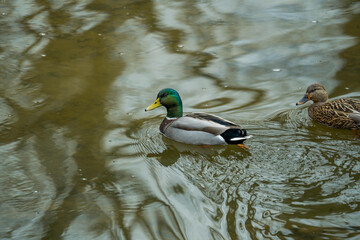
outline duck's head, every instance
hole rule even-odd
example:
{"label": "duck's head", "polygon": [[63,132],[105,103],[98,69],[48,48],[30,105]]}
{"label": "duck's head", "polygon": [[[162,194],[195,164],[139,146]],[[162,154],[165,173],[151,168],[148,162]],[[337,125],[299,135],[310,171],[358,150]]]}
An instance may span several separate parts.
{"label": "duck's head", "polygon": [[161,106],[164,106],[167,110],[167,117],[170,118],[176,118],[181,117],[183,113],[182,110],[182,102],[179,93],[175,90],[170,88],[166,88],[161,90],[158,94],[156,99],[155,102],[146,108],[145,111],[150,111]]}
{"label": "duck's head", "polygon": [[322,102],[327,102],[328,98],[328,95],[326,91],[324,86],[320,84],[316,83],[311,85],[307,88],[306,93],[303,98],[299,100],[300,101],[295,104],[297,105],[301,105],[310,100],[311,100],[315,103]]}

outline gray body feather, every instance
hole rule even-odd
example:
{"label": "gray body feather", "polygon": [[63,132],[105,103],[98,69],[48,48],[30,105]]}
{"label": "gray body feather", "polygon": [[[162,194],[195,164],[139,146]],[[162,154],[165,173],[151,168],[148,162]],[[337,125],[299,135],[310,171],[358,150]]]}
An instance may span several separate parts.
{"label": "gray body feather", "polygon": [[[241,129],[241,127],[231,122],[221,118],[214,115],[202,113],[193,113],[182,117],[173,119],[165,118],[160,127],[160,131],[167,137],[174,140],[185,143],[189,144],[204,145],[223,145],[227,144],[224,138],[220,135],[227,130],[231,128]],[[238,140],[251,138],[251,136],[248,136],[240,137],[236,137]]]}

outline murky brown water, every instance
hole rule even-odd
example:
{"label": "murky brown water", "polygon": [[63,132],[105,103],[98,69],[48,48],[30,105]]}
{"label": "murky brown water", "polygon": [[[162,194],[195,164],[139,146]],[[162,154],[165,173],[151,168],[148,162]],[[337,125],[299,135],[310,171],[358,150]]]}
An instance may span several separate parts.
{"label": "murky brown water", "polygon": [[[199,1],[138,1],[80,0],[47,1],[39,0],[0,0],[0,239],[304,239],[360,239],[360,141],[354,141],[350,131],[331,129],[316,124],[307,117],[307,106],[294,107],[310,83],[319,82],[327,87],[331,98],[348,96],[360,98],[360,43],[360,3],[352,1],[255,1],[251,0]],[[248,141],[249,151],[232,146],[205,148],[175,143],[161,136],[157,128],[165,114],[164,109],[146,113],[143,109],[154,101],[158,89],[171,86],[180,92],[186,112],[204,111],[216,114],[243,125],[254,138]]]}

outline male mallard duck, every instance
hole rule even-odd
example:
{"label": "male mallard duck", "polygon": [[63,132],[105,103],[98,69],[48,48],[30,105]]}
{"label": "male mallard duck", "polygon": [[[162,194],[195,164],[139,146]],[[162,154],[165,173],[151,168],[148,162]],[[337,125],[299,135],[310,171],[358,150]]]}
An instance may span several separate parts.
{"label": "male mallard duck", "polygon": [[246,130],[241,128],[240,126],[227,120],[221,118],[214,115],[203,113],[193,113],[183,116],[182,102],[178,92],[170,88],[165,88],[158,93],[157,98],[154,103],[145,109],[145,111],[150,111],[163,105],[167,110],[167,115],[162,122],[160,126],[160,132],[167,137],[173,140],[187,144],[204,145],[215,145],[236,144],[243,147],[242,143],[251,136],[247,135]]}
{"label": "male mallard duck", "polygon": [[351,129],[354,133],[356,138],[359,138],[358,130],[360,127],[360,101],[356,99],[347,98],[337,99],[332,101],[328,101],[328,95],[323,85],[317,83],[311,85],[307,88],[305,96],[295,105],[300,105],[312,99],[313,103],[309,108],[308,111],[310,118],[319,123],[330,127],[346,129]]}

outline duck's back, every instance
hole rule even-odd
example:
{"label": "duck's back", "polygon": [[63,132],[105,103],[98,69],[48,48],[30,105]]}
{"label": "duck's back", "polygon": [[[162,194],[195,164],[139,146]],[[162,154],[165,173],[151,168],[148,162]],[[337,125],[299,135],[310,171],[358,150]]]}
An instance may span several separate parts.
{"label": "duck's back", "polygon": [[206,113],[198,112],[196,113],[191,113],[184,116],[196,119],[203,120],[204,120],[219,124],[221,125],[230,127],[231,126],[236,127],[240,127],[240,126],[234,123],[222,118],[215,115],[210,114]]}

